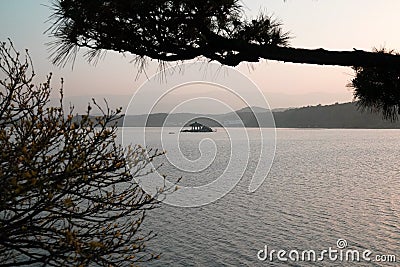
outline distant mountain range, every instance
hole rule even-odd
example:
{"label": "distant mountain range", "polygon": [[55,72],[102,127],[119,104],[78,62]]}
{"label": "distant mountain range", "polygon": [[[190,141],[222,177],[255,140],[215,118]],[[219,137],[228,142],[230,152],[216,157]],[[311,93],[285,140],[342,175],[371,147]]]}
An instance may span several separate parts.
{"label": "distant mountain range", "polygon": [[400,128],[400,122],[393,122],[386,120],[384,120],[381,113],[372,113],[369,111],[361,111],[358,107],[356,102],[328,105],[323,106],[321,105],[291,109],[281,112],[274,112],[276,127],[281,128],[353,128],[376,129],[396,129]]}
{"label": "distant mountain range", "polygon": [[147,115],[126,115],[125,117],[124,126],[131,127],[144,127],[142,126],[151,127],[186,127],[195,121],[210,127],[244,127],[273,127],[274,125],[271,113],[265,109],[257,107],[252,108],[246,107],[248,108],[243,108],[237,111],[224,114],[206,114],[184,113],[175,113],[171,114],[163,113],[159,113]]}
{"label": "distant mountain range", "polygon": [[[263,92],[268,102],[270,107],[274,110],[282,111],[281,107],[285,109],[289,107],[301,107],[306,105],[329,104],[334,102],[347,103],[353,98],[352,93],[344,90],[342,93],[335,93],[319,92],[299,94],[292,94],[272,92]],[[65,96],[64,101],[64,107],[69,108],[71,103],[74,107],[75,112],[84,113],[87,109],[87,105],[92,102],[91,98],[95,98],[100,105],[104,105],[104,99],[107,99],[108,104],[111,109],[115,109],[121,107],[126,110],[133,95],[126,95],[102,94],[104,95],[84,96],[86,95],[74,96]],[[196,99],[200,94],[196,91],[191,91],[183,93],[171,95],[156,104],[156,108],[154,112],[161,113],[165,113],[169,112],[179,104],[189,99]],[[205,110],[201,102],[191,102],[191,106],[189,112],[196,113],[201,113],[206,112],[212,114],[223,114],[226,110],[225,105],[214,105]],[[237,97],[229,96],[226,99],[226,94],[217,90],[207,91],[207,96],[216,99],[224,99],[224,102],[234,109],[239,109],[243,106],[241,101],[237,102]],[[147,105],[140,106],[140,104],[134,109],[138,111],[143,110],[144,114],[148,109]],[[59,98],[51,99],[51,105],[59,105]],[[257,101],[247,101],[251,103],[257,103]],[[139,115],[143,113],[130,114],[133,115]]]}
{"label": "distant mountain range", "polygon": [[[367,111],[363,112],[359,110],[355,102],[340,104],[310,106],[299,108],[295,108],[279,111],[272,111],[273,116],[276,128],[342,128],[389,129],[396,129],[400,128],[400,122],[392,122],[383,120],[381,114],[371,113]],[[132,127],[184,127],[195,121],[211,127],[273,127],[274,125],[271,114],[268,110],[257,107],[247,108],[224,114],[204,114],[182,113],[171,114],[163,113],[136,115],[128,115],[119,121],[119,126]]]}

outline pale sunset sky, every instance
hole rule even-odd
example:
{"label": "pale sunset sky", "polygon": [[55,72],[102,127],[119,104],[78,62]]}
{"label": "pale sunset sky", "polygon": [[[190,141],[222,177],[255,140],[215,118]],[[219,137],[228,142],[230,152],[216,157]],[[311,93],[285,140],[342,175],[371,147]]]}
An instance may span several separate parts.
{"label": "pale sunset sky", "polygon": [[[283,28],[292,34],[291,46],[302,48],[322,48],[334,50],[352,50],[353,48],[365,50],[384,46],[391,49],[400,49],[400,36],[397,32],[397,27],[400,23],[400,0],[337,0],[333,1],[323,0],[273,0],[269,1],[255,0],[242,0],[246,13],[250,16],[254,16],[261,10],[273,15],[283,23]],[[95,67],[86,62],[81,53],[77,58],[73,70],[70,64],[63,68],[55,67],[49,62],[46,43],[53,40],[43,32],[50,26],[50,22],[46,22],[51,13],[51,0],[0,0],[0,41],[10,37],[19,50],[28,48],[33,59],[39,82],[49,71],[54,73],[53,86],[57,90],[61,76],[65,79],[65,96],[70,97],[116,95],[130,96],[147,78],[143,74],[136,80],[137,70],[130,61],[134,58],[131,54],[122,55],[111,51]],[[315,66],[268,61],[256,64],[251,69],[247,63],[236,67],[255,82],[265,95],[272,108],[352,101],[352,92],[346,86],[352,76],[351,68]],[[147,70],[147,75],[155,74],[158,65],[154,61]]]}

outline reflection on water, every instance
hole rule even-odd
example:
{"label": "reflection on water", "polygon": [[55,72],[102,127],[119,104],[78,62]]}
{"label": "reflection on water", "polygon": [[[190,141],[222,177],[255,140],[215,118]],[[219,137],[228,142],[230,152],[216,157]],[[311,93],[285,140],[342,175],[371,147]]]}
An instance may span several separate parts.
{"label": "reflection on water", "polygon": [[[277,150],[273,166],[266,180],[255,193],[248,193],[248,186],[255,167],[258,140],[259,136],[249,131],[249,138],[251,155],[244,176],[236,187],[223,198],[209,205],[197,208],[179,208],[166,205],[149,213],[143,226],[158,233],[158,237],[149,243],[149,247],[162,253],[161,259],[150,266],[303,266],[353,266],[355,263],[311,262],[303,262],[299,263],[259,262],[256,253],[266,245],[274,249],[321,250],[336,246],[336,241],[341,238],[346,240],[350,249],[370,249],[375,254],[397,254],[398,262],[400,257],[400,166],[400,130],[313,130],[279,129],[277,133]],[[171,177],[183,177],[182,183],[186,185],[197,185],[207,183],[224,171],[230,156],[230,141],[222,132],[213,133],[216,150],[214,162],[199,173],[180,171],[167,162],[160,171]],[[200,158],[199,141],[203,138],[193,134],[180,137],[181,152],[191,160]],[[153,129],[148,139],[148,145],[159,146],[159,129]],[[375,263],[367,266],[397,266],[393,263]],[[135,142],[135,128],[130,128],[132,142]],[[168,161],[165,157],[158,162]],[[357,266],[366,266],[365,262]],[[172,150],[167,153],[178,153]]]}

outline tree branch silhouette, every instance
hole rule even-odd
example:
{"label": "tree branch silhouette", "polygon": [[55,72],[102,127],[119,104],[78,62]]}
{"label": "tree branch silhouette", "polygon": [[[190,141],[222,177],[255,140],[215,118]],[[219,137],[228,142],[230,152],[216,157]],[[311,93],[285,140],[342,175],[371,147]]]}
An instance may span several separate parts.
{"label": "tree branch silhouette", "polygon": [[[399,73],[400,67],[400,56],[392,53],[379,53],[356,50],[346,51],[330,51],[323,49],[312,49],[294,48],[289,46],[290,34],[282,29],[281,23],[269,16],[261,13],[256,19],[247,19],[239,0],[207,0],[203,1],[189,0],[170,1],[166,0],[145,1],[135,0],[101,1],[87,0],[58,0],[53,7],[52,24],[48,31],[54,39],[50,44],[52,52],[51,57],[54,64],[65,65],[68,61],[73,60],[80,47],[90,48],[86,54],[90,62],[104,50],[111,50],[123,53],[128,52],[136,56],[137,62],[149,58],[161,61],[181,61],[204,57],[231,66],[236,66],[242,62],[257,62],[261,59],[307,64],[347,66],[357,68],[373,68],[383,74],[389,69]],[[389,83],[385,83],[385,90],[398,90]],[[382,95],[381,88],[376,87],[377,93]],[[393,105],[398,106],[400,99],[397,99]],[[362,106],[372,101],[361,101]],[[384,112],[385,118],[389,114]]]}
{"label": "tree branch silhouette", "polygon": [[150,170],[147,165],[161,153],[134,145],[126,150],[116,143],[116,121],[120,116],[120,110],[103,109],[94,102],[94,106],[103,113],[98,116],[90,116],[92,107],[88,106],[87,113],[81,117],[74,116],[71,111],[65,115],[62,103],[62,90],[59,107],[48,106],[51,87],[51,75],[41,84],[36,86],[33,81],[35,75],[29,55],[23,60],[12,44],[0,43],[0,101],[0,184],[0,266],[78,266],[82,265],[115,266],[124,266],[154,259],[158,256],[149,252],[145,247],[146,242],[156,235],[150,231],[144,231],[141,227],[147,211],[157,207],[157,200],[144,192],[133,178],[146,175]]}

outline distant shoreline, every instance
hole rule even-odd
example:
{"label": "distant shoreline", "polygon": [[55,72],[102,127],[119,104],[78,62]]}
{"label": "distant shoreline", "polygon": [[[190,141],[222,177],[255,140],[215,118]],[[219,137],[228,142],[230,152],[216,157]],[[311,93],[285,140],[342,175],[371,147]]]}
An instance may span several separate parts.
{"label": "distant shoreline", "polygon": [[133,127],[187,127],[192,121],[198,121],[204,125],[213,128],[225,127],[230,128],[279,128],[302,129],[400,129],[400,121],[392,122],[383,119],[380,113],[361,112],[358,108],[355,102],[329,105],[324,106],[320,105],[289,109],[284,111],[271,111],[255,107],[256,113],[252,112],[252,109],[248,108],[225,114],[210,115],[186,113],[177,113],[169,114],[165,113],[134,115],[130,115],[122,116],[118,121],[118,126]]}

